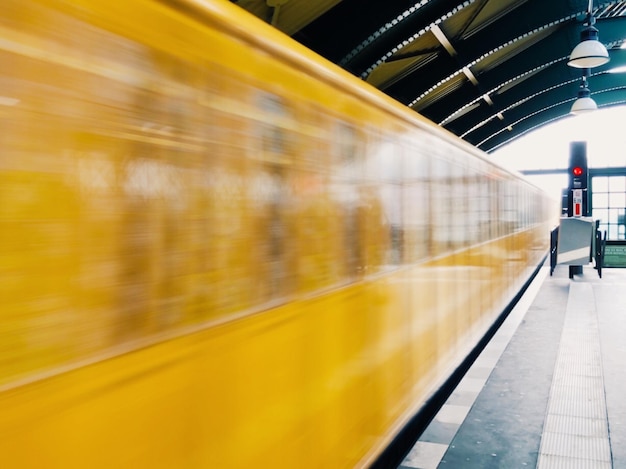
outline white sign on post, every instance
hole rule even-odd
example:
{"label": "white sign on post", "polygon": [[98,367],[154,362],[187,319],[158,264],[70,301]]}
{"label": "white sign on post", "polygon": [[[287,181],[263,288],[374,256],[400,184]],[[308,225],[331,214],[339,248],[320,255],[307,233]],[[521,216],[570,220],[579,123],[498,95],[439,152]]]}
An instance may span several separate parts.
{"label": "white sign on post", "polygon": [[576,217],[581,217],[582,215],[582,189],[573,189],[573,216]]}

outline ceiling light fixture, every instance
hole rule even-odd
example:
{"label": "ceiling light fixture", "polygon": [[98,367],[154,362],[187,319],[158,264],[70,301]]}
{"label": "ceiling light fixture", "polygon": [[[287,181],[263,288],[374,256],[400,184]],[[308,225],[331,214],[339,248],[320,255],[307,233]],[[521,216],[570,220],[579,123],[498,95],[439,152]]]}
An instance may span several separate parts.
{"label": "ceiling light fixture", "polygon": [[582,30],[580,35],[581,41],[573,50],[569,58],[568,65],[577,68],[593,68],[605,64],[610,60],[608,52],[606,48],[599,40],[599,31],[593,26],[596,20],[592,14],[593,4],[593,0],[589,0],[589,5],[587,14],[587,18],[585,23],[586,27]]}
{"label": "ceiling light fixture", "polygon": [[574,102],[571,108],[570,113],[576,115],[592,111],[597,110],[597,105],[594,100],[590,96],[590,91],[586,83],[586,78],[583,74],[583,80],[580,88],[578,92],[577,98]]}

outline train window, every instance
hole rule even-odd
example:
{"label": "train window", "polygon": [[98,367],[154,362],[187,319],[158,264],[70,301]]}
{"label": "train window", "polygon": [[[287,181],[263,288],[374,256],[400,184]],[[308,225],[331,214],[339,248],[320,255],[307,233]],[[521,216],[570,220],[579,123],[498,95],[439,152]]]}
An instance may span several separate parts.
{"label": "train window", "polygon": [[360,138],[355,128],[350,124],[343,122],[339,122],[335,127],[334,135],[333,162],[333,168],[332,175],[333,179],[345,181],[353,184],[357,184],[362,180],[363,162]]}
{"label": "train window", "polygon": [[271,161],[275,163],[282,164],[288,163],[287,159],[288,155],[288,142],[290,139],[288,131],[285,127],[290,116],[287,107],[280,97],[270,94],[263,93],[259,96],[258,105],[262,113],[262,121],[260,126],[261,132],[261,150],[263,159]]}
{"label": "train window", "polygon": [[254,204],[254,213],[250,214],[250,228],[252,232],[251,243],[248,247],[248,256],[257,261],[254,270],[258,283],[254,286],[256,301],[263,302],[283,297],[291,290],[291,271],[289,263],[290,243],[287,215],[287,201],[289,197],[289,191],[286,180],[287,176],[285,168],[275,165],[264,165],[255,168],[252,184],[248,189],[249,196]]}
{"label": "train window", "polygon": [[329,127],[329,120],[325,110],[313,105],[306,103],[298,103],[298,107],[296,108],[295,121],[296,126],[295,133],[298,143],[296,150],[298,155],[297,162],[297,166],[299,170],[313,171],[318,174],[328,175],[330,172],[330,160],[332,151],[331,130]]}
{"label": "train window", "polygon": [[340,121],[335,128],[335,147],[338,158],[343,162],[349,165],[352,168],[356,160],[356,150],[357,142],[356,131],[352,125]]}
{"label": "train window", "polygon": [[501,198],[501,207],[500,218],[501,226],[503,230],[502,235],[507,235],[513,233],[517,230],[517,219],[518,221],[517,205],[518,201],[517,196],[517,185],[506,180],[503,179],[500,192]]}
{"label": "train window", "polygon": [[489,181],[489,186],[491,206],[491,210],[489,238],[495,238],[499,237],[503,234],[500,228],[500,198],[503,192],[499,189],[501,185],[499,176],[497,173],[493,173]]}
{"label": "train window", "polygon": [[469,210],[470,208],[467,196],[467,188],[465,182],[465,177],[466,169],[458,162],[452,162],[450,166],[449,183],[450,187],[449,194],[449,205],[452,215],[449,222],[450,230],[450,248],[457,249],[466,246],[468,225],[471,223]]}
{"label": "train window", "polygon": [[[491,178],[484,172],[478,176],[477,182],[478,188],[477,203],[476,203],[478,212],[477,217],[478,218],[479,240],[481,242],[488,240],[490,235],[490,228],[492,224],[491,198],[490,189],[490,184]],[[483,168],[483,172],[487,170]]]}
{"label": "train window", "polygon": [[403,237],[402,214],[403,210],[402,187],[401,183],[402,177],[403,148],[398,142],[394,141],[388,136],[383,136],[380,140],[376,141],[373,146],[374,150],[368,154],[368,170],[371,174],[369,178],[376,185],[382,213],[380,240],[382,253],[381,268],[390,268],[401,263],[403,258]]}
{"label": "train window", "polygon": [[288,269],[287,264],[287,249],[288,237],[285,217],[287,197],[285,179],[286,175],[284,170],[279,166],[267,168],[270,184],[268,197],[265,208],[266,214],[266,259],[268,270],[267,275],[270,296],[274,298],[284,296],[287,292]]}
{"label": "train window", "polygon": [[440,255],[445,253],[451,248],[452,244],[451,217],[454,216],[452,209],[453,189],[450,184],[451,165],[449,161],[443,158],[435,158],[432,163],[432,206],[431,210],[433,222],[431,226],[432,231],[433,251],[433,255]]}
{"label": "train window", "polygon": [[405,183],[403,189],[403,222],[405,241],[405,257],[408,262],[415,262],[428,256],[431,248],[430,229],[431,220],[430,193],[430,165],[428,156],[419,151],[419,147],[411,146],[406,158],[405,171]]}
{"label": "train window", "polygon": [[466,229],[466,234],[468,245],[475,244],[480,241],[480,227],[482,222],[483,212],[483,207],[481,206],[480,187],[480,178],[476,172],[476,167],[471,167],[466,178],[468,207],[468,223]]}
{"label": "train window", "polygon": [[333,202],[329,189],[329,180],[331,176],[330,160],[332,155],[332,129],[326,110],[303,102],[297,102],[295,110],[295,129],[297,141],[297,159],[294,159],[290,178],[291,184],[290,210],[294,227],[293,249],[295,267],[297,271],[297,293],[305,293],[326,288],[337,283],[341,275],[343,250],[340,235],[342,227],[337,207]]}
{"label": "train window", "polygon": [[386,243],[386,258],[384,262],[387,267],[402,263],[403,257],[403,243],[402,204],[402,184],[384,183],[380,187],[380,197],[382,202],[383,218],[383,222],[388,232]]}
{"label": "train window", "polygon": [[255,187],[259,190],[251,195],[259,209],[258,217],[260,225],[258,244],[262,266],[262,274],[265,281],[265,292],[263,296],[267,299],[275,299],[284,297],[292,291],[293,283],[291,251],[290,247],[292,240],[290,234],[288,214],[291,196],[290,175],[293,169],[289,142],[295,137],[289,135],[288,128],[292,114],[282,98],[268,93],[263,93],[258,96],[257,104],[262,113],[263,120],[259,123],[260,133],[260,146],[252,150],[261,161],[255,169],[259,183]]}
{"label": "train window", "polygon": [[334,156],[332,166],[333,170],[331,176],[334,180],[332,185],[335,198],[341,206],[341,218],[343,222],[343,236],[344,243],[343,249],[346,278],[351,279],[357,277],[363,271],[363,219],[364,213],[361,198],[360,189],[362,162],[358,135],[353,125],[340,121],[335,127],[334,136]]}

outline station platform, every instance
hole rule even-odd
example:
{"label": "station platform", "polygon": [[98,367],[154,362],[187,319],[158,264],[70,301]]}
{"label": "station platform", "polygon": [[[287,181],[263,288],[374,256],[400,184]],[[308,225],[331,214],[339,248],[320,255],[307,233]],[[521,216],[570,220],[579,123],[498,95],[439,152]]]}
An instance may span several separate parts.
{"label": "station platform", "polygon": [[626,468],[626,269],[603,269],[603,279],[599,278],[592,266],[584,267],[583,273],[570,280],[568,266],[557,266],[551,277],[547,266],[543,268],[511,313],[402,463],[399,469],[464,468],[538,468],[543,469]]}

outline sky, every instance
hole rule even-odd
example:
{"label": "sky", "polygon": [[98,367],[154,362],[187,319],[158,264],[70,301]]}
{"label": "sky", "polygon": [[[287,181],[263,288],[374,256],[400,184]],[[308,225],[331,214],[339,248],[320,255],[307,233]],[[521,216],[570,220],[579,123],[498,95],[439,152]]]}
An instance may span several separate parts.
{"label": "sky", "polygon": [[[515,170],[568,168],[570,141],[586,141],[588,164],[590,168],[618,167],[626,167],[626,106],[618,106],[575,116],[567,117],[556,122],[542,127],[523,136],[489,155],[501,165]],[[567,186],[567,175],[551,175],[549,176],[528,177],[530,180],[559,199],[562,188]]]}

